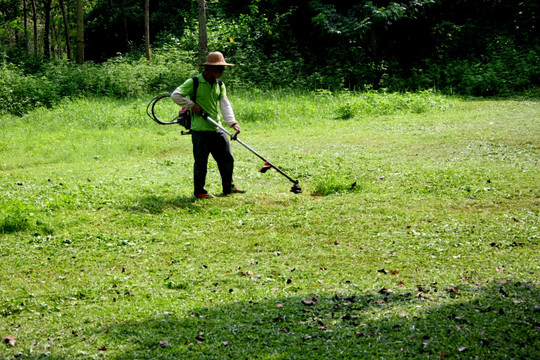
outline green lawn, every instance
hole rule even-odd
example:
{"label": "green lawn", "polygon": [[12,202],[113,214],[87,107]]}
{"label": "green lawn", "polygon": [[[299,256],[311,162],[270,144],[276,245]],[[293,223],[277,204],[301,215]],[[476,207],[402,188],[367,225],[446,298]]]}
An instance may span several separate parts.
{"label": "green lawn", "polygon": [[[242,93],[230,96],[243,129],[241,139],[299,181],[303,194],[288,192],[292,184],[276,172],[258,173],[262,162],[237,143],[232,144],[236,160],[235,181],[249,192],[197,202],[192,196],[191,140],[175,126],[158,126],[145,115],[146,99],[125,101],[92,98],[64,102],[55,109],[39,109],[21,118],[0,117],[0,359],[156,359],[377,359],[404,358],[464,359],[535,358],[540,352],[540,163],[540,105],[536,99],[491,100],[446,98],[435,94],[273,94]],[[221,189],[216,165],[211,162],[207,189],[218,196]]]}

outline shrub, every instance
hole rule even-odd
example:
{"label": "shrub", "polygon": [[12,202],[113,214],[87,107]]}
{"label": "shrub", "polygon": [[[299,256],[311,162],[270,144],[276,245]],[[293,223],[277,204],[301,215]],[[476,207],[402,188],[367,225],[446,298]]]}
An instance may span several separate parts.
{"label": "shrub", "polygon": [[39,77],[23,74],[18,68],[13,65],[3,63],[0,68],[0,113],[10,113],[16,115],[20,115],[36,107],[46,106],[49,107],[57,103],[59,96],[55,91],[53,83],[45,77]]}
{"label": "shrub", "polygon": [[478,96],[505,96],[531,89],[540,82],[540,53],[538,48],[532,48],[524,49],[520,48],[507,38],[499,37],[492,41],[487,50],[486,54],[480,57],[472,57],[464,59],[447,59],[436,61],[427,59],[423,68],[417,68],[408,83],[409,86],[419,88],[428,86],[436,87],[445,93]]}
{"label": "shrub", "polygon": [[173,44],[164,46],[153,54],[153,63],[149,65],[144,57],[135,58],[128,56],[119,56],[101,64],[88,62],[83,65],[71,65],[66,62],[52,62],[44,63],[32,74],[27,74],[17,66],[3,62],[0,66],[0,114],[10,113],[16,115],[21,115],[34,108],[43,106],[50,107],[56,105],[63,97],[74,97],[94,95],[104,95],[118,98],[137,97],[158,91],[163,92],[171,92],[186,79],[193,75],[194,65],[187,60],[196,58],[189,52],[181,50]]}

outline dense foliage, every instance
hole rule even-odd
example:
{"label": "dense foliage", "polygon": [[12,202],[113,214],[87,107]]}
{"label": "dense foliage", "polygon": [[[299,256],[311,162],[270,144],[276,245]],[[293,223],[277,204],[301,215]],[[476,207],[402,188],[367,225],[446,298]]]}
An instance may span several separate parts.
{"label": "dense foliage", "polygon": [[[537,2],[530,0],[484,0],[414,0],[395,2],[379,0],[346,1],[326,0],[217,0],[208,2],[208,49],[223,51],[228,60],[237,64],[227,79],[229,86],[260,89],[281,87],[310,89],[411,91],[434,89],[445,93],[481,96],[507,95],[536,87],[540,79],[540,46],[537,26]],[[51,61],[31,52],[29,57],[30,35],[22,35],[21,17],[16,2],[0,0],[0,22],[5,25],[0,33],[0,52],[4,57],[1,67],[1,110],[20,113],[33,106],[54,104],[59,98],[84,94],[103,94],[123,97],[142,94],[160,89],[170,90],[195,69],[198,34],[197,1],[180,2],[169,0],[151,1],[151,19],[153,62],[148,67],[143,59],[143,2],[134,0],[115,1],[109,0],[88,1],[85,25],[86,65],[70,66],[66,62],[57,8],[52,8],[51,26],[54,26]],[[68,8],[73,8],[75,1],[66,1]],[[42,9],[42,3],[38,2],[38,11]]]}
{"label": "dense foliage", "polygon": [[191,76],[194,69],[189,63],[195,54],[169,47],[165,47],[160,53],[155,53],[153,65],[149,66],[143,58],[133,59],[123,56],[118,56],[100,64],[89,62],[81,66],[72,66],[65,62],[44,62],[37,72],[30,74],[25,73],[24,69],[11,64],[0,64],[0,113],[10,113],[20,115],[33,108],[44,106],[51,107],[64,97],[99,96],[108,96],[119,98],[143,96],[150,93],[171,91],[187,77]]}
{"label": "dense foliage", "polygon": [[337,88],[346,87],[350,89],[383,88],[394,90],[409,90],[436,88],[446,92],[479,95],[507,94],[537,85],[539,78],[539,45],[536,24],[537,3],[532,1],[459,1],[435,0],[391,2],[387,1],[268,1],[244,1],[225,1],[224,10],[235,15],[227,17],[222,27],[231,33],[221,37],[235,39],[233,44],[221,45],[239,62],[249,63],[250,79],[280,84],[291,79],[308,87],[321,88]]}

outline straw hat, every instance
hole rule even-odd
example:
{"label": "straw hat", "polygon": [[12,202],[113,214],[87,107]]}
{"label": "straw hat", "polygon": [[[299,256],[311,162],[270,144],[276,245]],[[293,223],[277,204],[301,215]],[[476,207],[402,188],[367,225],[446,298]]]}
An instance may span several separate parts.
{"label": "straw hat", "polygon": [[234,66],[234,64],[230,64],[226,62],[224,57],[222,53],[218,51],[216,51],[208,54],[207,58],[205,63],[202,63],[198,65],[201,66]]}

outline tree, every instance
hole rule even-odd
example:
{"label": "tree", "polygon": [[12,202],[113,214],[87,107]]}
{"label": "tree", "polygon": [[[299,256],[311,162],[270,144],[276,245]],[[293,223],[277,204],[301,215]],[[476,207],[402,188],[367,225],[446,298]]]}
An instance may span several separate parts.
{"label": "tree", "polygon": [[130,50],[129,36],[128,27],[128,23],[126,13],[126,0],[122,0],[121,3],[121,7],[123,24],[124,44],[125,50],[128,51]]}
{"label": "tree", "polygon": [[76,60],[77,64],[82,65],[84,62],[84,11],[83,0],[77,0],[77,29],[76,52]]}
{"label": "tree", "polygon": [[[137,51],[142,51],[144,56],[146,38],[145,29],[145,0],[86,0],[85,21],[85,59],[101,62],[115,56],[120,52]],[[160,42],[167,39],[180,39],[185,33],[185,29],[197,21],[197,1],[161,0],[157,1],[150,1],[150,39],[151,51],[156,39]],[[197,44],[195,39],[195,52]]]}
{"label": "tree", "polygon": [[36,54],[37,56],[38,48],[38,35],[37,16],[37,11],[36,0],[32,0],[32,6],[33,26],[33,30],[34,48],[34,54]]}
{"label": "tree", "polygon": [[149,64],[151,61],[150,40],[150,13],[149,9],[150,7],[149,0],[145,0],[145,41],[146,57]]}
{"label": "tree", "polygon": [[44,49],[43,51],[45,59],[49,59],[51,55],[50,38],[51,16],[51,10],[52,0],[43,0],[43,9],[45,18],[44,33],[43,39]]}
{"label": "tree", "polygon": [[208,51],[207,40],[207,35],[206,12],[206,0],[199,0],[198,4],[199,24],[199,33],[198,52],[199,62],[203,62],[205,58]]}
{"label": "tree", "polygon": [[69,27],[64,0],[59,0],[59,4],[61,9],[64,25],[64,34],[65,38],[66,46],[68,61],[70,64],[72,61],[72,57],[70,40],[69,33]]}
{"label": "tree", "polygon": [[27,0],[23,0],[23,17],[24,35],[25,42],[28,46],[28,39],[27,16]]}

